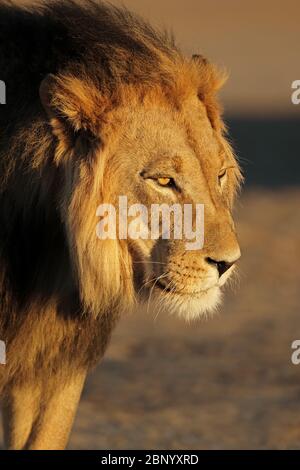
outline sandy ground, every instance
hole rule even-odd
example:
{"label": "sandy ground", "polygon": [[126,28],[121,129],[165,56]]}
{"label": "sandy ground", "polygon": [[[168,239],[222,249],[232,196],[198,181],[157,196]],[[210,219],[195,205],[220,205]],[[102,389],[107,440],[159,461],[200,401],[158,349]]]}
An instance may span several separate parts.
{"label": "sandy ground", "polygon": [[300,249],[299,189],[276,192],[252,191],[244,195],[238,207],[238,227],[243,253],[240,269],[240,281],[233,291],[227,293],[225,303],[217,316],[208,322],[200,322],[188,325],[174,318],[142,314],[124,318],[115,332],[111,345],[102,364],[88,380],[69,445],[70,449],[127,449],[150,448],[156,449],[283,448],[300,448],[300,366],[293,365],[290,361],[292,340],[300,338],[300,271],[299,267]]}

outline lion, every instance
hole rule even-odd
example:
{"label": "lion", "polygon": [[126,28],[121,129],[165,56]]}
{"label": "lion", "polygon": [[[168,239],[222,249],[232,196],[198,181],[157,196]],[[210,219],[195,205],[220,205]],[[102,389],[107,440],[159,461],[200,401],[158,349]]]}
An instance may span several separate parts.
{"label": "lion", "polygon": [[[6,85],[6,104],[0,107],[0,287],[1,296],[0,337],[5,342],[7,351],[6,365],[0,366],[5,442],[8,449],[63,449],[66,445],[87,373],[102,358],[115,325],[121,316],[152,297],[154,307],[190,320],[202,317],[214,311],[220,302],[222,287],[234,271],[240,252],[232,215],[233,203],[242,178],[238,163],[229,144],[217,94],[225,79],[224,74],[200,55],[186,58],[177,47],[172,35],[158,31],[140,18],[124,9],[93,1],[79,2],[64,0],[44,3],[24,8],[2,0],[0,7],[0,77]],[[187,250],[184,239],[100,239],[96,236],[97,208],[102,202],[116,204],[120,195],[126,195],[130,204],[205,204],[205,238],[200,250]]]}

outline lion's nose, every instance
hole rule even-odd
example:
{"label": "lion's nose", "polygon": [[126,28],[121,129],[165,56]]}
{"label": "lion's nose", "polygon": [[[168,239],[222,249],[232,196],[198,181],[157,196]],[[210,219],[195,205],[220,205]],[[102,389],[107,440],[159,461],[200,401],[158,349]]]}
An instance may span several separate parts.
{"label": "lion's nose", "polygon": [[218,261],[211,258],[210,257],[206,258],[206,260],[208,263],[216,266],[218,270],[219,276],[220,277],[233,265],[237,262],[236,261],[240,258],[240,254],[237,258],[232,261]]}

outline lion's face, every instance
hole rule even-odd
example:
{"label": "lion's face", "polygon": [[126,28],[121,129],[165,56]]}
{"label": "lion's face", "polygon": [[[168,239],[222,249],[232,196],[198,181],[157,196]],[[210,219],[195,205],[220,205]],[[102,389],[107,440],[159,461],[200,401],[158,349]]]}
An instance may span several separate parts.
{"label": "lion's face", "polygon": [[159,308],[174,312],[187,318],[193,318],[211,311],[218,305],[221,295],[221,288],[233,272],[235,263],[241,255],[230,210],[232,200],[239,173],[237,165],[224,140],[213,128],[204,106],[195,95],[187,98],[176,111],[168,102],[135,104],[124,107],[115,118],[120,124],[117,137],[111,150],[110,163],[103,177],[115,191],[110,198],[117,205],[118,196],[127,196],[129,205],[142,204],[147,207],[149,216],[148,221],[149,229],[151,221],[151,208],[155,204],[171,206],[178,203],[182,207],[186,204],[204,204],[204,246],[200,249],[190,249],[184,234],[182,239],[174,239],[174,218],[171,237],[152,240],[148,237],[128,240],[128,246],[133,267],[132,274],[136,293],[148,300],[153,300],[159,304]]}
{"label": "lion's face", "polygon": [[[171,91],[159,86],[148,89],[124,86],[115,102],[104,97],[92,85],[70,77],[64,77],[43,85],[41,95],[46,104],[57,141],[56,164],[65,167],[66,183],[62,191],[62,206],[71,254],[78,277],[81,294],[85,307],[96,314],[110,308],[127,308],[133,299],[155,300],[159,307],[190,319],[214,310],[221,298],[221,289],[234,270],[234,265],[241,255],[231,214],[231,208],[240,177],[239,169],[224,135],[215,95],[213,73],[204,62],[200,70],[193,64],[183,65]],[[99,204],[108,203],[117,208],[120,196],[126,196],[128,205],[143,204],[150,214],[154,204],[181,205],[189,204],[192,208],[192,228],[197,229],[196,204],[204,204],[204,245],[196,249],[187,249],[190,239],[184,231],[182,238],[173,236],[176,228],[172,218],[170,236],[165,238],[162,229],[158,238],[133,237],[102,240],[96,237],[96,215]],[[70,122],[77,132],[76,137],[70,138]],[[63,114],[69,119],[67,129],[61,118]],[[199,93],[198,75],[204,83]],[[149,228],[151,216],[147,222]]]}

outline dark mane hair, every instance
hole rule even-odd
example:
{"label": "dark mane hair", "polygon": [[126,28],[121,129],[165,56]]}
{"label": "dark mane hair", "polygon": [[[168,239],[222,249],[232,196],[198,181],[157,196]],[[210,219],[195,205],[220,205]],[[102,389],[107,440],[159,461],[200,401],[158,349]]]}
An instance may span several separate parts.
{"label": "dark mane hair", "polygon": [[154,30],[149,24],[124,8],[118,8],[105,3],[88,0],[81,4],[72,0],[54,0],[46,3],[38,4],[33,7],[19,7],[10,2],[0,3],[0,63],[1,79],[7,83],[7,100],[12,106],[21,104],[21,108],[32,102],[32,98],[38,99],[38,91],[39,85],[44,76],[50,73],[71,73],[75,70],[77,76],[86,75],[98,86],[111,89],[121,82],[129,83],[146,82],[151,83],[167,79],[161,58],[165,56],[173,56],[178,53],[171,35]]}

